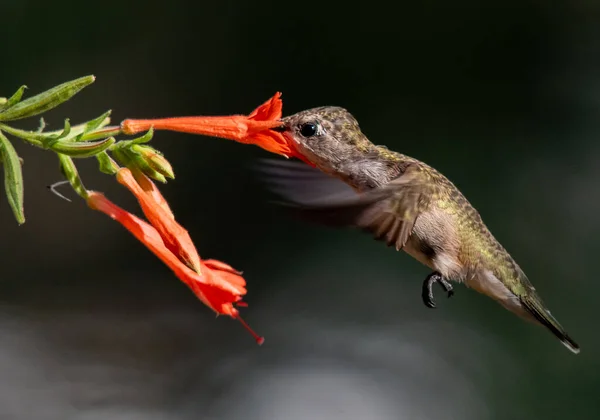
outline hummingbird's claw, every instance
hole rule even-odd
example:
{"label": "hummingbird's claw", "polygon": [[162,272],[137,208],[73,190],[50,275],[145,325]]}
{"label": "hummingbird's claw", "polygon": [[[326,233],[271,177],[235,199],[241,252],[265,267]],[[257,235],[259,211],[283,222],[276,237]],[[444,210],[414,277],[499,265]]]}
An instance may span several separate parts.
{"label": "hummingbird's claw", "polygon": [[427,277],[423,283],[422,290],[422,295],[423,303],[429,308],[435,308],[436,306],[433,295],[433,283],[439,283],[447,294],[448,298],[454,295],[453,288],[449,281],[443,278],[440,273],[434,272]]}
{"label": "hummingbird's claw", "polygon": [[448,298],[449,298],[454,295],[453,287],[452,286],[449,281],[440,276],[440,279],[438,280],[439,284],[443,287],[444,291],[447,293]]}

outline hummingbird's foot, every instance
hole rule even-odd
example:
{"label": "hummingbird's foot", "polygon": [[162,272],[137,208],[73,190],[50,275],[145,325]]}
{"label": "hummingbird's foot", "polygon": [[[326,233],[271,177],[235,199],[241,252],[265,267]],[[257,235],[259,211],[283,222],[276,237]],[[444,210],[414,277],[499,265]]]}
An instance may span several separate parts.
{"label": "hummingbird's foot", "polygon": [[443,278],[440,273],[434,272],[427,277],[423,283],[422,290],[422,296],[423,302],[427,307],[431,308],[435,308],[436,306],[433,295],[433,283],[439,283],[447,294],[448,298],[454,295],[453,288],[449,281]]}

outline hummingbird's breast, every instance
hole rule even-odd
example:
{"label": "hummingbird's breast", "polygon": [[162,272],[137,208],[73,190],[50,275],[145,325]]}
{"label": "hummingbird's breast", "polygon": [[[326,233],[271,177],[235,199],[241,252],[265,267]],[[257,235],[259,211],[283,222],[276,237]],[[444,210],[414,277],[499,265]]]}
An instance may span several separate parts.
{"label": "hummingbird's breast", "polygon": [[382,186],[403,175],[407,167],[417,165],[427,181],[427,186],[422,189],[423,199],[427,204],[420,208],[411,233],[403,249],[416,260],[438,272],[448,279],[465,282],[469,279],[480,278],[485,282],[484,270],[492,271],[503,284],[515,277],[514,261],[490,233],[477,211],[455,185],[436,169],[416,159],[376,146],[375,156],[345,160],[340,165],[321,169],[339,178],[360,193]]}
{"label": "hummingbird's breast", "polygon": [[468,273],[468,267],[460,260],[461,246],[461,240],[455,218],[452,214],[436,207],[432,207],[418,215],[414,225],[412,233],[404,248],[407,253],[423,264],[439,272],[446,278],[458,281],[464,280]]}

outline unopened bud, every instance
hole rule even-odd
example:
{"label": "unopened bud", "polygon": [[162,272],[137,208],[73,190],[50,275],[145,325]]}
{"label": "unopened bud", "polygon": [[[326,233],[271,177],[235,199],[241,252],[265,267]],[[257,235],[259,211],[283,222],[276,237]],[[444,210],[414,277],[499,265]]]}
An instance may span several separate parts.
{"label": "unopened bud", "polygon": [[132,146],[132,151],[139,153],[154,170],[160,173],[164,176],[168,178],[174,179],[174,172],[171,165],[161,152],[149,146],[137,144]]}
{"label": "unopened bud", "polygon": [[136,169],[153,179],[162,183],[168,182],[163,174],[155,170],[145,158],[138,152],[132,150],[132,147],[124,148],[126,147],[117,147],[112,152],[113,155],[120,164],[132,170]]}

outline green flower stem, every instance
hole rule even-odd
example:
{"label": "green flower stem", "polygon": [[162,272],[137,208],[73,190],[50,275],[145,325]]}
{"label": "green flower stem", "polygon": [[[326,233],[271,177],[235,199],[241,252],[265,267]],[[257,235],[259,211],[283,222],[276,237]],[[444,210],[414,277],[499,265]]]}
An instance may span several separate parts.
{"label": "green flower stem", "polygon": [[89,194],[82,182],[75,165],[72,159],[68,156],[58,153],[57,153],[60,163],[62,172],[78,195],[87,200]]}
{"label": "green flower stem", "polygon": [[29,131],[17,129],[2,123],[0,123],[0,130],[19,138],[37,147],[41,148],[45,148],[43,141],[49,137],[45,134]]}
{"label": "green flower stem", "polygon": [[[82,124],[77,126],[71,127],[67,134],[62,138],[63,133],[67,130],[63,130],[52,132],[46,132],[28,131],[14,128],[3,123],[0,123],[0,130],[19,138],[34,146],[45,149],[52,149],[52,146],[56,144],[56,140],[70,140],[82,134],[86,124]],[[80,140],[86,142],[103,139],[111,138],[121,133],[120,127],[112,126],[114,127],[106,127],[94,132],[83,134]],[[115,144],[114,138],[108,146]],[[59,152],[63,152],[63,150],[56,150]],[[96,155],[94,153],[88,156]]]}

